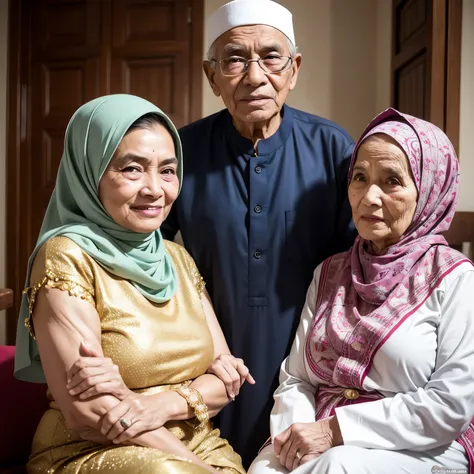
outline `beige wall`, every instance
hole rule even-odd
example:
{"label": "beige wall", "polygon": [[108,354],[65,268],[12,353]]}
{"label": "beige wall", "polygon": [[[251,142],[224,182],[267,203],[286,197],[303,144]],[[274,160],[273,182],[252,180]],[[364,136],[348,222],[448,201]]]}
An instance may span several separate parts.
{"label": "beige wall", "polygon": [[[391,0],[278,0],[292,11],[297,45],[303,56],[303,63],[296,89],[289,94],[288,105],[334,120],[346,129],[353,137],[357,137],[375,114],[389,105],[390,93],[389,76],[390,72],[391,10]],[[222,108],[222,102],[214,96],[205,80],[203,93],[204,101],[203,116],[208,115]],[[227,2],[227,0],[205,0],[205,15]]]}
{"label": "beige wall", "polygon": [[[6,287],[5,274],[5,269],[6,265],[5,260],[5,211],[6,189],[5,181],[6,169],[6,103],[7,81],[7,48],[8,0],[0,0],[0,288]],[[5,340],[5,315],[0,310],[0,344],[3,344]]]}
{"label": "beige wall", "polygon": [[458,206],[458,210],[463,211],[474,211],[474,111],[474,11],[474,0],[463,0],[462,31],[461,81],[460,143],[459,146],[459,153],[461,169],[461,187],[460,200]]}

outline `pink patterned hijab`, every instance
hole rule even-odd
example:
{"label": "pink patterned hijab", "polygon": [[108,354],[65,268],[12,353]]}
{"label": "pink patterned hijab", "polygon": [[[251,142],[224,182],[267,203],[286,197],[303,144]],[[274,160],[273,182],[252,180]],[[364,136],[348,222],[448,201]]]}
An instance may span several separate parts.
{"label": "pink patterned hijab", "polygon": [[399,241],[386,249],[385,254],[377,255],[370,253],[370,244],[359,236],[350,250],[332,257],[323,262],[319,284],[317,304],[311,330],[306,343],[306,356],[308,364],[314,373],[330,387],[352,387],[362,389],[362,384],[377,350],[400,324],[423,304],[445,275],[466,258],[450,247],[440,233],[448,229],[454,215],[459,189],[458,161],[451,142],[441,130],[432,124],[389,108],[376,117],[369,125],[355,147],[349,172],[349,181],[360,144],[368,137],[375,134],[385,134],[393,138],[404,151],[408,158],[418,192],[418,200],[412,223]]}
{"label": "pink patterned hijab", "polygon": [[403,150],[408,158],[410,166],[418,192],[418,200],[412,223],[400,241],[389,247],[382,256],[368,254],[367,243],[358,236],[352,249],[351,260],[353,282],[359,295],[367,301],[382,305],[390,293],[411,271],[413,267],[426,252],[430,248],[435,245],[449,245],[440,233],[448,230],[455,212],[455,208],[459,192],[459,167],[455,151],[447,136],[436,126],[423,120],[389,109],[376,117],[369,125],[358,142],[353,153],[349,174],[349,183],[352,176],[352,170],[356,160],[358,150],[363,141],[375,134],[385,134],[394,139]]}

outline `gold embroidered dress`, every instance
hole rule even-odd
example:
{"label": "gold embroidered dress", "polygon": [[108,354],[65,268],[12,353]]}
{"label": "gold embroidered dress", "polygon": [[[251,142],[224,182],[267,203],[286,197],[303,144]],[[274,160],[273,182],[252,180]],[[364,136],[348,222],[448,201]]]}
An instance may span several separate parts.
{"label": "gold embroidered dress", "polygon": [[[111,358],[118,366],[125,384],[135,392],[153,394],[186,384],[206,372],[213,358],[213,342],[200,299],[204,284],[194,262],[184,248],[171,242],[166,242],[166,248],[174,263],[178,279],[178,291],[167,303],[151,303],[130,283],[108,272],[69,238],[60,236],[48,240],[39,251],[33,264],[28,292],[31,318],[37,291],[43,286],[68,291],[70,295],[81,298],[93,305],[99,314],[101,326],[101,342],[104,355]],[[29,473],[66,473],[113,472],[117,474],[134,473],[205,473],[204,469],[179,457],[151,448],[135,446],[102,446],[82,439],[66,427],[64,417],[55,402],[51,401],[50,407],[41,420],[34,438],[31,457],[27,467]],[[212,426],[210,421],[204,429],[194,430],[199,423],[195,418],[190,420],[169,422],[165,426],[195,454],[208,464],[228,474],[244,474],[240,458]]]}

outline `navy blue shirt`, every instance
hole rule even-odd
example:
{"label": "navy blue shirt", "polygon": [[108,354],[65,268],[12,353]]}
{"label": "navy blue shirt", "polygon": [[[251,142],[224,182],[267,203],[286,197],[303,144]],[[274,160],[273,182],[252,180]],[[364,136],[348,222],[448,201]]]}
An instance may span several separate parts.
{"label": "navy blue shirt", "polygon": [[350,247],[355,236],[347,199],[347,170],[354,143],[344,130],[328,120],[285,106],[282,110],[282,122],[276,133],[267,139],[259,141],[257,155],[251,141],[241,136],[234,127],[229,112],[225,110],[189,125],[180,130],[184,153],[184,173],[182,191],[162,229],[164,237],[172,240],[180,229],[185,246],[195,260],[205,281],[218,318],[233,355],[243,358],[257,382],[254,386],[245,383],[237,399],[221,412],[218,422],[221,431],[248,466],[269,434],[269,415],[273,404],[272,395],[278,384],[279,367],[289,352],[298,324],[306,293],[316,266],[327,257]]}

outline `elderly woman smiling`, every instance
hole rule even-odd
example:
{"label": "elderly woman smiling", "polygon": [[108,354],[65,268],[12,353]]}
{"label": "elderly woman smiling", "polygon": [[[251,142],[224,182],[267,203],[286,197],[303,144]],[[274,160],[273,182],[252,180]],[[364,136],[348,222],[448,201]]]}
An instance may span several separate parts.
{"label": "elderly woman smiling", "polygon": [[[116,473],[216,473],[240,474],[244,472],[239,457],[208,420],[231,400],[246,377],[245,366],[231,356],[194,261],[182,247],[162,239],[159,229],[179,193],[182,173],[181,147],[177,131],[167,116],[148,101],[129,95],[113,95],[96,99],[79,108],[69,124],[56,184],[30,264],[17,337],[16,377],[37,382],[46,379],[52,400],[37,429],[28,468],[28,473],[81,473],[112,471]],[[214,359],[232,361],[238,386],[230,393],[220,378],[206,372],[212,366],[218,372],[226,367],[225,362],[212,364]]]}
{"label": "elderly woman smiling", "polygon": [[275,402],[271,417],[272,443],[263,449],[250,468],[249,474],[285,473],[292,471],[299,474],[372,474],[433,473],[437,466],[462,472],[472,472],[474,397],[474,309],[472,298],[474,286],[474,268],[471,261],[449,247],[440,233],[448,229],[454,213],[459,189],[458,164],[453,148],[445,134],[432,124],[389,109],[373,120],[359,141],[353,154],[348,192],[354,220],[359,236],[350,250],[327,259],[316,269],[290,356],[282,363],[279,386],[274,395]]}

